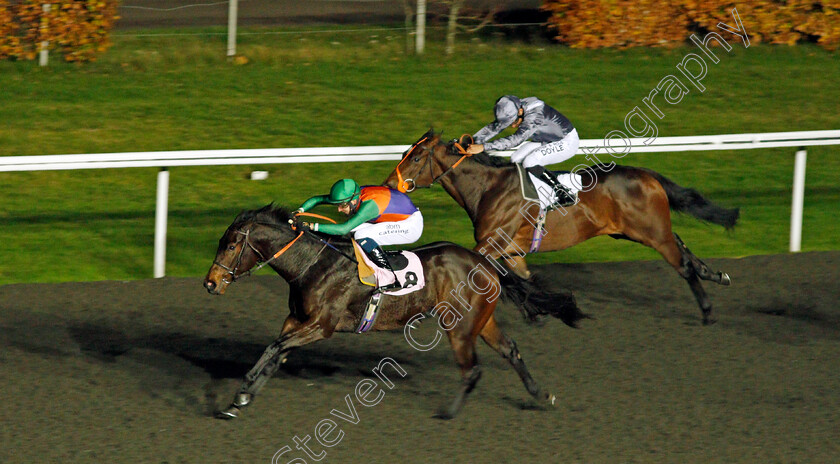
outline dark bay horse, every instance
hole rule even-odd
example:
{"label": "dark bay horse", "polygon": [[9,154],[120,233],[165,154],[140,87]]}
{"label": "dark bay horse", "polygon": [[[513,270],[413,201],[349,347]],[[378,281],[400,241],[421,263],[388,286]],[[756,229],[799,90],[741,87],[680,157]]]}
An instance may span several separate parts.
{"label": "dark bay horse", "polygon": [[[229,284],[246,275],[255,265],[268,263],[290,286],[289,313],[279,335],[247,374],[231,405],[215,415],[219,418],[235,418],[279,368],[291,349],[330,337],[334,332],[354,332],[363,317],[372,289],[359,281],[356,263],[349,257],[353,255],[352,244],[346,239],[320,235],[289,224],[295,217],[284,209],[268,205],[262,209],[242,212],[221,237],[214,262],[204,280],[204,285],[211,294],[223,294]],[[479,336],[492,348],[510,362],[532,396],[554,403],[555,397],[541,390],[529,374],[513,340],[506,336],[497,325],[493,315],[499,294],[514,301],[523,315],[532,320],[542,315],[552,315],[572,326],[583,316],[570,292],[554,293],[540,291],[531,283],[510,272],[498,272],[482,255],[452,243],[439,242],[414,249],[424,266],[425,288],[403,296],[384,295],[372,330],[390,330],[402,327],[416,319],[416,315],[429,312],[449,321],[446,332],[462,374],[462,385],[454,401],[437,416],[450,419],[457,413],[480,377],[475,351],[475,339]],[[442,306],[453,291],[460,295],[461,306],[468,303],[470,310],[458,312],[454,305]]]}
{"label": "dark bay horse", "polygon": [[[699,219],[730,228],[734,226],[739,216],[739,209],[726,209],[710,202],[695,190],[682,187],[652,170],[634,167],[602,164],[578,171],[584,187],[576,205],[548,212],[545,221],[546,234],[542,238],[541,251],[562,250],[601,234],[637,242],[655,249],[688,283],[702,311],[704,324],[711,324],[712,305],[701,284],[702,279],[729,286],[730,279],[727,274],[713,271],[692,253],[672,230],[670,209],[687,213]],[[534,220],[538,215],[539,204],[522,199],[516,166],[508,161],[485,154],[468,156],[459,141],[443,142],[431,129],[407,150],[402,160],[383,184],[404,192],[439,183],[468,214],[474,226],[475,248],[494,258],[504,258],[515,272],[527,279],[530,275],[524,260],[525,250],[529,250],[535,229]],[[499,229],[513,239],[504,250],[499,245]]]}

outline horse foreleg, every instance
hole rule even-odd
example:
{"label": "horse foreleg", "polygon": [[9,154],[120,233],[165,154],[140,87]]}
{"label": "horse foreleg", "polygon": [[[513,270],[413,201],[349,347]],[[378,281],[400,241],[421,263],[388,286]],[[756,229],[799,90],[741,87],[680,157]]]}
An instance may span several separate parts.
{"label": "horse foreleg", "polygon": [[531,278],[531,272],[527,269],[527,264],[524,257],[516,255],[505,258],[505,262],[511,270],[520,277],[527,280]]}
{"label": "horse foreleg", "polygon": [[528,280],[531,275],[523,254],[519,254],[522,250],[514,246],[508,246],[503,253],[499,251],[498,243],[496,241],[491,245],[488,240],[480,243],[473,249],[484,256],[488,259],[493,260],[504,259],[506,266],[516,274],[524,279]]}
{"label": "horse foreleg", "polygon": [[283,334],[268,346],[258,361],[247,374],[234,399],[227,409],[216,413],[216,418],[229,419],[238,417],[241,409],[250,404],[254,397],[277,371],[286,358],[289,351],[297,347],[323,339],[328,337],[327,332],[321,324],[316,321],[303,325],[299,325],[293,320],[287,319],[284,328]]}

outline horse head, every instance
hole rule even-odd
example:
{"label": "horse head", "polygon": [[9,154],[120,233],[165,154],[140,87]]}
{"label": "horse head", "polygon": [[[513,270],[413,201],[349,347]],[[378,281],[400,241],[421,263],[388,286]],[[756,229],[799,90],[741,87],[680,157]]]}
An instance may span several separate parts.
{"label": "horse head", "polygon": [[[382,185],[407,193],[412,191],[416,188],[428,188],[459,166],[463,160],[474,157],[466,152],[466,147],[473,143],[472,137],[466,133],[459,139],[455,139],[445,143],[441,141],[441,134],[430,129],[403,154],[403,158]],[[478,156],[489,157],[483,154]]]}
{"label": "horse head", "polygon": [[382,185],[401,191],[405,193],[410,192],[417,188],[426,188],[431,186],[436,179],[434,173],[443,171],[439,168],[441,154],[437,154],[437,149],[445,149],[440,141],[441,135],[430,129],[405,151],[401,160]]}
{"label": "horse head", "polygon": [[258,210],[241,212],[220,238],[215,258],[204,280],[204,287],[212,294],[220,295],[224,293],[228,285],[277,258],[281,253],[274,253],[273,243],[279,241],[287,241],[291,244],[296,233],[288,221],[294,217],[283,208],[276,208],[270,204]]}

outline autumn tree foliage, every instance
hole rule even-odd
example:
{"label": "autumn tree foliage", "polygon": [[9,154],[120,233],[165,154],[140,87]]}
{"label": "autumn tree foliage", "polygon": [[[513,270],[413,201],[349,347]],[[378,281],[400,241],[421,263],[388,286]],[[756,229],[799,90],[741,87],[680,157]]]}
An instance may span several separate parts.
{"label": "autumn tree foliage", "polygon": [[654,46],[674,46],[684,43],[689,34],[716,29],[718,22],[734,24],[731,12],[736,7],[751,41],[793,45],[805,41],[815,41],[825,48],[833,50],[840,46],[840,0],[742,0],[738,1],[716,0],[544,0],[542,7],[552,13],[548,24],[557,32],[556,39],[575,48]]}
{"label": "autumn tree foliage", "polygon": [[[117,0],[63,0],[51,2],[28,0],[14,1],[0,0],[0,59],[34,60],[41,48],[42,42],[48,42],[48,50],[57,53],[67,61],[91,61],[110,46],[109,34],[116,20]],[[44,12],[43,3],[50,3],[50,12]]]}

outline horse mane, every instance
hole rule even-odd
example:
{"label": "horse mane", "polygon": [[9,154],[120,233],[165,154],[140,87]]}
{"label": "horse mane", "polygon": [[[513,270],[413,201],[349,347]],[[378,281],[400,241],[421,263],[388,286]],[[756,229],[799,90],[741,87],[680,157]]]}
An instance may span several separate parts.
{"label": "horse mane", "polygon": [[295,217],[287,208],[275,205],[273,202],[258,209],[252,210],[243,210],[234,220],[230,228],[237,228],[243,224],[249,222],[256,222],[263,223],[275,226],[287,225],[289,220]]}
{"label": "horse mane", "polygon": [[[426,132],[411,146],[412,148],[424,140],[431,139],[435,142],[446,146],[448,154],[455,156],[463,156],[455,147],[455,143],[459,141],[455,138],[447,143],[441,141],[443,132],[436,132],[433,127]],[[484,152],[471,156],[469,159],[487,167],[500,168],[510,167],[514,164],[504,157],[493,156]],[[411,147],[403,153],[403,159],[411,151]]]}
{"label": "horse mane", "polygon": [[[513,166],[513,164],[510,160],[503,157],[489,155],[487,152],[483,152],[471,156],[470,159],[482,165],[495,168],[500,168]],[[448,150],[451,155],[462,156],[460,152],[454,147],[457,140],[453,140],[446,144]]]}
{"label": "horse mane", "polygon": [[[276,205],[273,202],[258,209],[252,210],[244,210],[237,216],[230,228],[233,229],[238,229],[244,224],[250,222],[265,224],[276,227],[288,226],[290,220],[301,220],[306,218],[296,219],[293,211],[285,207]],[[310,231],[311,234],[330,241],[334,245],[351,245],[351,240],[349,236],[343,236],[326,234]]]}
{"label": "horse mane", "polygon": [[472,156],[471,159],[485,166],[497,168],[510,167],[514,165],[510,160],[503,157],[490,155],[485,152],[483,152]]}

